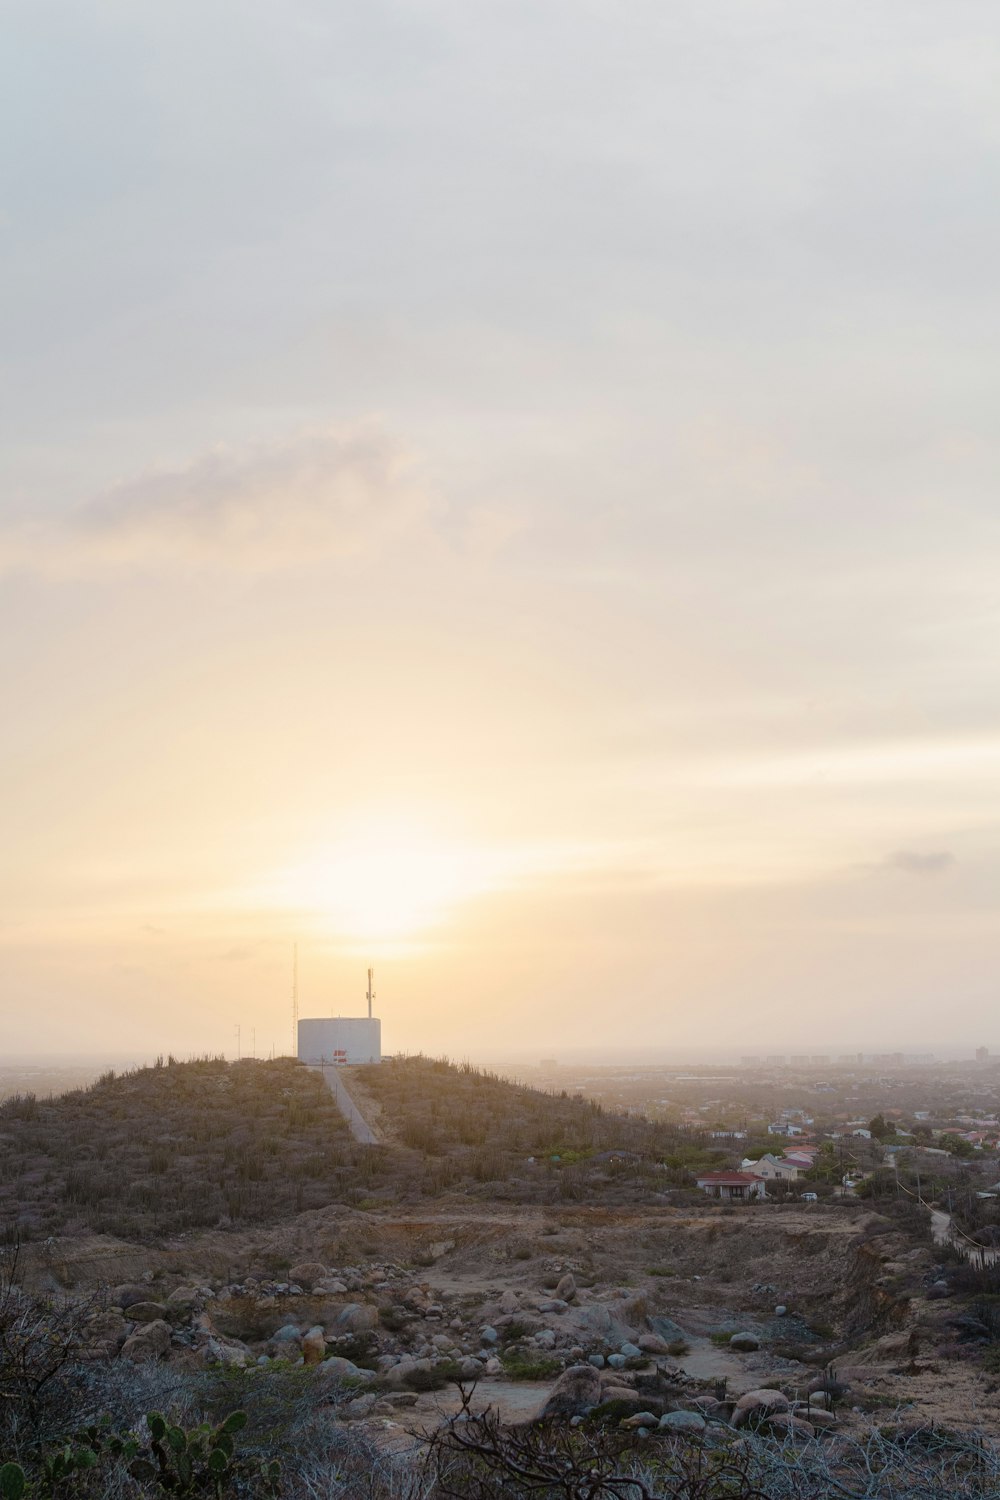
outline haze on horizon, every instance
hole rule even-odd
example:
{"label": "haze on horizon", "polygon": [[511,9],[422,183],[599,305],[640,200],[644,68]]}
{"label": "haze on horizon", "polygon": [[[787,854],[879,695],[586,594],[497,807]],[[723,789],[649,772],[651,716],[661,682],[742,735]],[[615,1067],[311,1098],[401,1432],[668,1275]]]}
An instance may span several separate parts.
{"label": "haze on horizon", "polygon": [[0,920],[3,1053],[232,1050],[235,1024],[285,1045],[293,942],[300,943],[302,1014],[361,1011],[365,964],[375,962],[386,1047],[475,1056],[589,1048],[797,1050],[840,1037],[844,1047],[993,1043],[1000,962],[1000,526],[996,360],[1000,247],[1000,24],[993,4],[653,0],[385,0],[153,6],[13,2],[5,18],[0,552],[3,825]]}

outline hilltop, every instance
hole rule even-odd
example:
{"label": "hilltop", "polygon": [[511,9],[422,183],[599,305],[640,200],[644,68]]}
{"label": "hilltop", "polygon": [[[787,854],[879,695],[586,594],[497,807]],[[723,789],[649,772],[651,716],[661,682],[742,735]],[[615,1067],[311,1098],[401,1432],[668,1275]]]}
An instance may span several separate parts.
{"label": "hilltop", "polygon": [[382,1124],[385,1144],[373,1149],[356,1144],[320,1074],[290,1059],[229,1063],[219,1059],[161,1063],[121,1074],[107,1073],[93,1085],[49,1100],[23,1095],[0,1103],[0,1239],[12,1243],[92,1233],[148,1242],[184,1231],[277,1223],[330,1202],[372,1207],[437,1197],[450,1191],[527,1202],[551,1198],[634,1200],[688,1179],[684,1162],[715,1159],[677,1131],[639,1118],[610,1115],[585,1100],[543,1093],[466,1066],[412,1057],[357,1071],[355,1085]]}

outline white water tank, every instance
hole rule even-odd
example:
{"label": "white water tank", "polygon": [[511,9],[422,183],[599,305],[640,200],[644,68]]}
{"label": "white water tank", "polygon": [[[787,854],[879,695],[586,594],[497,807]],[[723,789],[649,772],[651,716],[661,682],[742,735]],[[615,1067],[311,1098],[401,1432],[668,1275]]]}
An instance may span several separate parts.
{"label": "white water tank", "polygon": [[351,1017],[330,1019],[300,1019],[298,1023],[298,1059],[311,1065],[380,1063],[381,1059],[381,1024],[379,1018]]}

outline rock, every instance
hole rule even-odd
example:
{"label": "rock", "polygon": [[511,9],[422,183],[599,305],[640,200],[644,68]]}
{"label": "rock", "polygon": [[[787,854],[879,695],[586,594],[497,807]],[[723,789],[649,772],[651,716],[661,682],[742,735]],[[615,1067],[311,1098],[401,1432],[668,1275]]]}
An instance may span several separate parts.
{"label": "rock", "polygon": [[376,1378],[374,1371],[360,1368],[348,1359],[337,1356],[332,1356],[321,1363],[316,1372],[316,1379],[322,1390],[334,1389],[347,1380],[368,1382]]}
{"label": "rock", "polygon": [[354,1398],[342,1406],[338,1406],[337,1411],[338,1417],[345,1417],[349,1420],[355,1420],[362,1419],[372,1414],[373,1409],[380,1400],[379,1396],[373,1392],[366,1392]]}
{"label": "rock", "polygon": [[317,1283],[324,1280],[328,1274],[327,1268],[319,1262],[303,1262],[291,1268],[289,1275],[290,1281],[312,1287]]}
{"label": "rock", "polygon": [[688,1411],[674,1411],[666,1414],[659,1419],[659,1430],[693,1436],[702,1434],[706,1431],[707,1425],[704,1417],[694,1412]]}
{"label": "rock", "polygon": [[600,1354],[593,1354],[588,1357],[587,1362],[595,1368],[599,1370],[604,1368],[605,1364],[605,1357]]}
{"label": "rock", "polygon": [[745,1393],[737,1401],[733,1417],[733,1426],[754,1425],[769,1415],[788,1412],[790,1407],[788,1399],[782,1392],[768,1388],[758,1388]]}
{"label": "rock", "polygon": [[407,1408],[415,1406],[419,1398],[416,1392],[399,1391],[387,1393],[382,1399],[391,1409]]}
{"label": "rock", "polygon": [[795,1415],[810,1423],[816,1430],[821,1431],[831,1429],[837,1425],[837,1420],[834,1414],[824,1409],[811,1406],[796,1409]]}
{"label": "rock", "polygon": [[809,1399],[807,1404],[811,1408],[828,1409],[830,1405],[830,1395],[824,1390],[818,1390],[809,1392]]}
{"label": "rock", "polygon": [[787,1313],[787,1308],[784,1304],[775,1305],[774,1312],[776,1317],[784,1317]]}
{"label": "rock", "polygon": [[729,1347],[738,1352],[754,1352],[760,1348],[760,1341],[754,1334],[747,1332],[738,1332],[729,1339]]}
{"label": "rock", "polygon": [[658,1424],[658,1419],[652,1412],[643,1411],[621,1420],[620,1426],[627,1429],[635,1429],[641,1427],[655,1428]]}
{"label": "rock", "polygon": [[659,1335],[647,1333],[639,1336],[637,1342],[640,1351],[659,1355],[666,1355],[670,1352],[667,1344]]}
{"label": "rock", "polygon": [[777,1412],[769,1415],[764,1419],[769,1430],[779,1435],[805,1440],[815,1436],[815,1430],[810,1423],[787,1412]]}
{"label": "rock", "polygon": [[312,1291],[316,1294],[334,1296],[346,1294],[348,1289],[344,1281],[337,1278],[325,1278],[315,1283]]}
{"label": "rock", "polygon": [[165,1319],[167,1309],[162,1304],[148,1301],[132,1303],[128,1309],[128,1316],[130,1320],[138,1324],[142,1324]]}
{"label": "rock", "polygon": [[557,1416],[567,1416],[584,1415],[602,1400],[601,1383],[598,1373],[590,1364],[569,1366],[556,1382],[538,1415],[542,1418]]}
{"label": "rock", "polygon": [[320,1325],[314,1325],[302,1336],[301,1349],[304,1361],[308,1365],[320,1364],[324,1360],[326,1353],[326,1344],[324,1330]]}
{"label": "rock", "polygon": [[501,1360],[494,1356],[485,1361],[484,1368],[484,1373],[488,1376],[497,1376],[502,1374],[504,1368]]}
{"label": "rock", "polygon": [[926,1296],[928,1300],[937,1300],[947,1298],[952,1295],[951,1289],[946,1281],[940,1280],[935,1282],[927,1289]]}
{"label": "rock", "polygon": [[476,1380],[481,1376],[484,1370],[484,1365],[480,1360],[474,1357],[466,1357],[461,1362],[459,1368],[459,1374],[463,1380]]}
{"label": "rock", "polygon": [[649,1396],[636,1390],[630,1386],[608,1384],[602,1385],[601,1404],[614,1403],[621,1411],[626,1411],[629,1416],[646,1410],[649,1402]]}
{"label": "rock", "polygon": [[239,1340],[224,1338],[213,1334],[208,1339],[202,1351],[202,1357],[205,1364],[239,1368],[245,1367],[253,1361],[252,1351]]}
{"label": "rock", "polygon": [[124,1284],[114,1288],[110,1293],[110,1300],[112,1305],[120,1307],[124,1310],[137,1303],[148,1302],[150,1298],[150,1290],[148,1285]]}
{"label": "rock", "polygon": [[632,1359],[641,1357],[642,1351],[638,1345],[629,1341],[626,1341],[621,1344],[619,1352],[627,1359]]}
{"label": "rock", "polygon": [[171,1327],[165,1320],[154,1320],[139,1327],[125,1342],[121,1351],[123,1356],[136,1362],[161,1358],[169,1349],[171,1341]]}
{"label": "rock", "polygon": [[436,1261],[455,1248],[455,1241],[452,1239],[445,1240],[431,1243],[428,1249],[428,1253],[432,1259]]}
{"label": "rock", "polygon": [[511,1289],[507,1289],[502,1295],[499,1304],[501,1313],[508,1316],[515,1314],[520,1310],[520,1300],[516,1292]]}
{"label": "rock", "polygon": [[167,1303],[169,1307],[183,1309],[195,1307],[201,1299],[200,1288],[188,1285],[175,1288],[168,1296]]}
{"label": "rock", "polygon": [[577,1297],[577,1284],[572,1273],[567,1272],[558,1282],[555,1289],[555,1298],[569,1303]]}
{"label": "rock", "polygon": [[298,1344],[300,1337],[299,1328],[294,1324],[286,1324],[273,1333],[268,1341],[272,1344],[293,1343]]}
{"label": "rock", "polygon": [[565,1313],[568,1309],[568,1303],[562,1299],[558,1298],[553,1298],[538,1302],[538,1311],[541,1313]]}
{"label": "rock", "polygon": [[582,1309],[578,1316],[579,1320],[587,1330],[598,1336],[605,1336],[610,1333],[613,1321],[610,1310],[602,1304],[592,1304]]}
{"label": "rock", "polygon": [[480,1330],[480,1338],[484,1344],[495,1345],[498,1341],[499,1336],[495,1327],[487,1325]]}
{"label": "rock", "polygon": [[352,1303],[342,1308],[334,1321],[333,1328],[334,1334],[339,1337],[347,1333],[358,1333],[372,1331],[378,1325],[378,1310],[371,1305]]}
{"label": "rock", "polygon": [[534,1337],[534,1342],[538,1348],[548,1350],[555,1348],[556,1338],[556,1333],[551,1329],[542,1329]]}
{"label": "rock", "polygon": [[612,1369],[619,1370],[624,1368],[627,1362],[627,1358],[624,1354],[618,1353],[609,1355],[606,1362]]}

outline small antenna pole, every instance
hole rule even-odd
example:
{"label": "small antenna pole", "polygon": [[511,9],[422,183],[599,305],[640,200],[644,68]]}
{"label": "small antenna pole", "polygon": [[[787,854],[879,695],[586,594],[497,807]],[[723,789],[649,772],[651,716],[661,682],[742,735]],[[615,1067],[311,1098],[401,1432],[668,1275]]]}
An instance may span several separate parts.
{"label": "small antenna pole", "polygon": [[298,1039],[297,1034],[299,1015],[298,976],[298,946],[296,942],[293,951],[292,1007],[291,1057],[296,1057],[298,1050]]}
{"label": "small antenna pole", "polygon": [[368,985],[366,998],[368,1003],[368,1018],[372,1020],[373,1010],[373,1001],[375,997],[373,989],[373,968],[369,967],[367,971]]}

